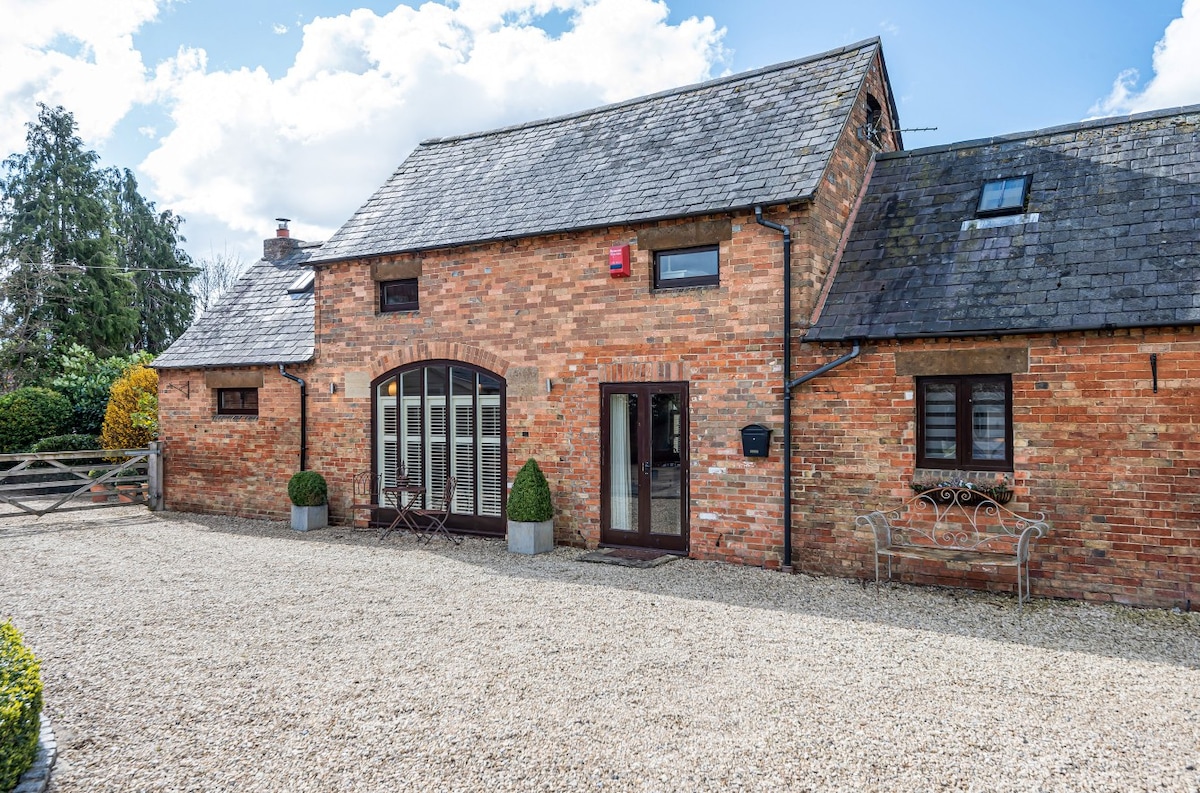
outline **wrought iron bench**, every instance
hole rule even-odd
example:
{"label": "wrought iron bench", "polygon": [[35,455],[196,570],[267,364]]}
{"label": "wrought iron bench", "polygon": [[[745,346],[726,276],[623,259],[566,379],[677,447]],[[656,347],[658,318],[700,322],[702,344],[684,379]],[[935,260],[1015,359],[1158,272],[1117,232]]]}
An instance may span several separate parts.
{"label": "wrought iron bench", "polygon": [[975,490],[955,487],[941,487],[915,495],[889,511],[875,511],[855,518],[859,527],[871,529],[874,537],[876,584],[880,579],[881,557],[886,559],[888,581],[892,575],[892,558],[904,558],[987,566],[1016,568],[1018,602],[1022,605],[1031,595],[1028,564],[1031,545],[1036,540],[1047,536],[1050,529],[1043,512],[1028,516],[1015,513]]}

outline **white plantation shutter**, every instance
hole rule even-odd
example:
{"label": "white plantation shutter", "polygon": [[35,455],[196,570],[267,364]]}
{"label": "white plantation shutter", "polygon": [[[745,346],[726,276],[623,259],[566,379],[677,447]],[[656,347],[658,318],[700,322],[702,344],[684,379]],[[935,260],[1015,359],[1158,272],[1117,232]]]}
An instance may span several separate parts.
{"label": "white plantation shutter", "polygon": [[501,515],[502,500],[504,489],[502,470],[501,446],[502,408],[499,395],[480,395],[479,400],[480,432],[479,445],[480,475],[478,485],[480,495],[478,514],[497,517]]}
{"label": "white plantation shutter", "polygon": [[402,431],[403,441],[403,454],[404,472],[409,482],[418,485],[423,484],[422,444],[420,396],[406,396],[402,399],[403,413]]}
{"label": "white plantation shutter", "polygon": [[426,488],[425,508],[440,508],[447,478],[453,474],[458,482],[450,510],[457,515],[499,518],[503,514],[504,483],[502,380],[466,367],[432,365],[408,370],[394,381],[401,385],[400,395],[388,395],[388,382],[378,386],[376,410],[376,465],[386,485],[394,485],[402,472],[409,482]]}
{"label": "white plantation shutter", "polygon": [[454,512],[462,514],[474,514],[476,485],[475,466],[476,445],[474,434],[474,418],[473,397],[469,395],[452,397],[453,433],[453,445],[452,470],[457,483],[452,506]]}
{"label": "white plantation shutter", "polygon": [[447,422],[445,396],[427,397],[426,404],[427,434],[425,469],[427,477],[424,483],[426,490],[426,505],[430,507],[441,504],[441,498],[444,488],[448,465],[448,453]]}
{"label": "white plantation shutter", "polygon": [[393,486],[396,482],[398,456],[396,398],[385,394],[377,397],[378,435],[377,441],[378,459],[378,470],[382,477],[383,486]]}

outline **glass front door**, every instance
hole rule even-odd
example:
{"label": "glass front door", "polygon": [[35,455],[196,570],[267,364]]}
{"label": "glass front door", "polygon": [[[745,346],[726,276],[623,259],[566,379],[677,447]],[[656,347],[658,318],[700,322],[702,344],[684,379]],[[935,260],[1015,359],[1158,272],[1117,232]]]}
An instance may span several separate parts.
{"label": "glass front door", "polygon": [[687,385],[672,384],[608,384],[602,386],[602,476],[602,543],[686,552],[688,535],[687,526]]}

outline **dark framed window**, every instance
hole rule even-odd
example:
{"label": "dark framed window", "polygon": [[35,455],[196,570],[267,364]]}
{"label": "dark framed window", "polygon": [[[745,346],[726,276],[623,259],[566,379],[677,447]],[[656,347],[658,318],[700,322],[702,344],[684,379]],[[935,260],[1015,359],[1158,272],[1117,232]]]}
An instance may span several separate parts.
{"label": "dark framed window", "polygon": [[719,285],[719,245],[660,251],[654,254],[654,288],[659,289],[714,285]]}
{"label": "dark framed window", "polygon": [[259,412],[258,388],[225,388],[217,390],[217,415],[250,415],[257,416]]}
{"label": "dark framed window", "polygon": [[917,377],[917,436],[916,465],[922,468],[947,468],[967,470],[1012,470],[1012,392],[1010,375],[967,375],[969,376]]}
{"label": "dark framed window", "polygon": [[977,208],[977,215],[982,216],[1020,213],[1025,210],[1031,179],[1030,175],[987,181],[982,187]]}
{"label": "dark framed window", "polygon": [[380,312],[416,311],[419,307],[418,294],[418,278],[396,280],[380,282]]}

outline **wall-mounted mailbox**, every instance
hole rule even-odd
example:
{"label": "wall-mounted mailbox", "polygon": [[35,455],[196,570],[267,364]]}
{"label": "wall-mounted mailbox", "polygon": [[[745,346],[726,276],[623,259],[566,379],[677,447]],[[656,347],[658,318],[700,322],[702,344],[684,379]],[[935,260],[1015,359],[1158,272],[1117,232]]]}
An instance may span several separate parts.
{"label": "wall-mounted mailbox", "polygon": [[631,273],[631,266],[630,245],[610,246],[609,256],[610,276],[614,278],[630,277]]}
{"label": "wall-mounted mailbox", "polygon": [[759,424],[751,424],[741,428],[743,455],[747,457],[768,457],[769,453],[771,429]]}

